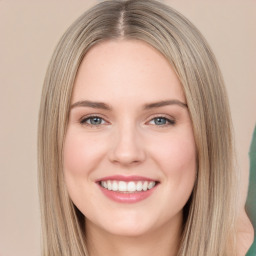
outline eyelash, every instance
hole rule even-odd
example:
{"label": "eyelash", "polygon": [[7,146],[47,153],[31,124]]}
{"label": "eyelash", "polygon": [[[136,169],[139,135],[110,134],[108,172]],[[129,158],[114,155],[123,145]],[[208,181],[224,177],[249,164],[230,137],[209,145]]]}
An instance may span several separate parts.
{"label": "eyelash", "polygon": [[98,118],[102,120],[103,120],[105,119],[101,117],[96,115],[92,115],[85,117],[80,120],[80,124],[87,126],[94,127],[96,128],[97,127],[102,124],[94,125],[86,123],[87,120],[92,120],[94,118]]}
{"label": "eyelash", "polygon": [[[85,123],[89,120],[92,120],[93,118],[97,118],[105,121],[103,122],[107,122],[101,117],[97,115],[92,115],[90,116],[84,117],[80,120],[80,124],[83,125],[95,128],[99,128],[100,125],[105,125],[103,124],[93,124]],[[158,118],[163,119],[166,121],[166,124],[160,125],[156,125],[154,126],[159,126],[159,128],[163,128],[167,126],[174,126],[176,124],[175,120],[165,117],[167,116],[161,115],[157,115],[159,116],[154,116],[154,117],[150,119],[150,121],[155,120]]]}

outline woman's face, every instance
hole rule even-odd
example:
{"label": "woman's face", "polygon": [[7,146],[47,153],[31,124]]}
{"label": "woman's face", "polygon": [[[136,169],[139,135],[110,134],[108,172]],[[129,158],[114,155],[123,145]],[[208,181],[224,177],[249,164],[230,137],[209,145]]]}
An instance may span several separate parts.
{"label": "woman's face", "polygon": [[182,209],[188,200],[194,185],[196,173],[196,151],[191,122],[180,82],[169,63],[160,53],[150,46],[140,41],[130,40],[106,41],[93,47],[86,55],[79,69],[74,86],[68,127],[64,147],[64,172],[65,180],[69,194],[73,202],[86,217],[86,228],[94,227],[107,233],[132,236],[140,235],[154,231],[169,232],[173,227],[180,228],[182,220]]}

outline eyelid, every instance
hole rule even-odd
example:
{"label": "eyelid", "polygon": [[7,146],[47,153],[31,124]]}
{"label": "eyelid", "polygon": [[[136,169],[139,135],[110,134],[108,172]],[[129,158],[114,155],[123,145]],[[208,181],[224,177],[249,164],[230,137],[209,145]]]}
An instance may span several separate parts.
{"label": "eyelid", "polygon": [[96,127],[101,125],[105,125],[103,124],[97,125],[93,125],[85,123],[85,121],[83,124],[83,120],[84,121],[87,119],[95,117],[99,118],[103,120],[105,121],[103,122],[109,123],[105,120],[105,116],[104,118],[101,114],[91,114],[83,116],[79,119],[79,123],[82,125],[92,126]]}
{"label": "eyelid", "polygon": [[168,115],[164,114],[156,114],[152,116],[151,116],[149,120],[148,122],[147,120],[147,123],[151,121],[156,118],[164,118],[166,119],[168,123],[163,125],[155,125],[153,126],[157,126],[161,128],[171,125],[175,125],[176,121],[175,118],[172,117]]}
{"label": "eyelid", "polygon": [[[106,118],[104,117],[100,114],[89,114],[84,116],[79,119],[79,123],[82,125],[97,127],[98,126],[105,125],[110,122],[106,121]],[[156,114],[152,116],[145,122],[148,123],[154,119],[157,118],[162,118],[166,119],[168,123],[167,124],[159,125],[155,125],[153,126],[165,127],[171,125],[175,125],[176,121],[175,118],[168,116],[170,115],[162,114]],[[106,124],[92,125],[85,122],[87,119],[95,117],[102,119]]]}

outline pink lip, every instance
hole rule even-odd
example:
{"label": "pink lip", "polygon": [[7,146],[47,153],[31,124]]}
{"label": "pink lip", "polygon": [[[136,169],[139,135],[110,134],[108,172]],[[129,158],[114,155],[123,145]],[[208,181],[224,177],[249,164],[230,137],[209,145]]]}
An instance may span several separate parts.
{"label": "pink lip", "polygon": [[135,203],[143,200],[149,197],[155,190],[156,186],[149,190],[145,191],[130,193],[124,193],[115,191],[111,191],[102,187],[99,184],[99,187],[105,196],[106,196],[110,199],[116,202],[123,203]]}
{"label": "pink lip", "polygon": [[140,176],[130,176],[114,175],[116,176],[111,176],[105,177],[96,181],[100,189],[105,196],[114,201],[120,203],[135,203],[143,200],[147,198],[154,193],[155,190],[158,185],[158,184],[150,190],[130,193],[121,192],[117,191],[111,191],[102,187],[100,184],[101,181],[111,180],[122,181],[157,181],[152,179]]}
{"label": "pink lip", "polygon": [[126,182],[131,181],[156,181],[156,180],[141,176],[129,176],[117,175],[113,175],[115,176],[110,176],[104,177],[100,179],[96,180],[96,182],[104,181],[109,180],[124,181],[128,181]]}

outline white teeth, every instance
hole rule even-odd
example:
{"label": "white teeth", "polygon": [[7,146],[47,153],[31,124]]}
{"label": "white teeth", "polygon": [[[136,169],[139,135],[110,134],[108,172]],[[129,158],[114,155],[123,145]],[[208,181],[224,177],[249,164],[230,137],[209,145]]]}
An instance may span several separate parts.
{"label": "white teeth", "polygon": [[[122,181],[119,181],[118,186],[119,184],[118,191],[126,192],[127,190],[127,186],[126,182]],[[106,188],[109,189],[109,188],[110,187]]]}
{"label": "white teeth", "polygon": [[113,181],[112,185],[112,189],[113,191],[117,191],[118,189],[118,183],[115,181]]}
{"label": "white teeth", "polygon": [[142,191],[142,182],[140,181],[138,182],[137,183],[136,190],[138,191]]}
{"label": "white teeth", "polygon": [[149,182],[145,181],[142,186],[143,191],[146,191],[148,187],[148,183]]}
{"label": "white teeth", "polygon": [[128,192],[130,193],[135,192],[146,191],[152,189],[156,184],[157,183],[153,181],[147,182],[149,181],[135,181],[137,182],[131,181],[127,182],[123,181],[118,181],[109,180],[105,181],[101,181],[100,184],[103,187],[109,190],[123,192]]}
{"label": "white teeth", "polygon": [[107,188],[110,190],[112,190],[112,184],[110,180],[108,181],[107,182]]}
{"label": "white teeth", "polygon": [[150,189],[154,187],[155,186],[155,182],[154,181],[150,181],[152,182],[149,182],[148,187],[148,189]]}
{"label": "white teeth", "polygon": [[136,186],[135,182],[129,182],[127,188],[127,189],[129,192],[133,192],[136,191]]}
{"label": "white teeth", "polygon": [[102,185],[105,189],[106,188],[108,187],[107,184],[107,183],[108,182],[104,181],[103,180]]}

